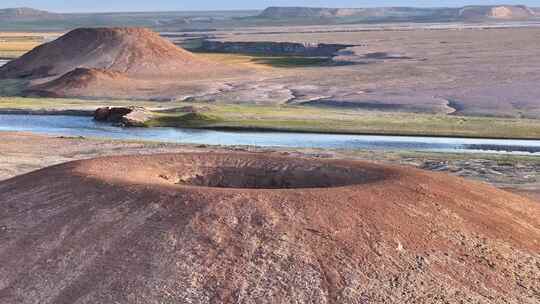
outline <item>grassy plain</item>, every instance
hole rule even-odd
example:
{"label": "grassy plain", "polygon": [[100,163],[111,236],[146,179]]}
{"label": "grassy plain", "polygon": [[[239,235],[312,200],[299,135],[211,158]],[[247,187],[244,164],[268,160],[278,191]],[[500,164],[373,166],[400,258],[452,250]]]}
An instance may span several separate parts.
{"label": "grassy plain", "polygon": [[362,134],[420,135],[498,138],[540,138],[540,122],[536,120],[500,118],[470,117],[408,113],[388,113],[376,111],[365,111],[333,109],[326,109],[314,107],[287,106],[213,105],[210,110],[196,117],[191,116],[185,117],[186,113],[164,114],[157,114],[155,119],[149,122],[149,126],[163,126],[250,130],[289,131],[327,133]]}

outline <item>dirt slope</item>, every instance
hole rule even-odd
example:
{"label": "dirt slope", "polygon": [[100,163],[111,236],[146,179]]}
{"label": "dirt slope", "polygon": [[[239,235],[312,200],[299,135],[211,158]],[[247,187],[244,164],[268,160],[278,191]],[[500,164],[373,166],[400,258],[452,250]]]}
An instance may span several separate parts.
{"label": "dirt slope", "polygon": [[537,303],[540,289],[540,205],[489,186],[447,176],[410,169],[347,161],[318,161],[247,154],[176,154],[172,155],[117,157],[67,163],[14,178],[0,183],[0,297],[4,303],[424,303]]}
{"label": "dirt slope", "polygon": [[176,46],[152,31],[142,28],[80,28],[72,31],[52,42],[41,45],[18,59],[11,62],[0,68],[0,78],[18,78],[22,77],[39,78],[53,76],[61,76],[78,68],[101,69],[123,73],[131,77],[142,78],[156,77],[165,78],[173,76],[184,76],[191,73],[207,73],[217,68],[215,64],[198,58],[193,54]]}

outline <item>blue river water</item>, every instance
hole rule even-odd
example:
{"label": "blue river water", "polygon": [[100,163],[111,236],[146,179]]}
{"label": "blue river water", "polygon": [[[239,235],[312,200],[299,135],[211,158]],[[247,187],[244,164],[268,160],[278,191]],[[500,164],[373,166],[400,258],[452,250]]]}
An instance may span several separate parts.
{"label": "blue river water", "polygon": [[0,131],[22,131],[59,136],[79,136],[95,138],[103,138],[123,140],[139,140],[161,142],[220,145],[244,145],[266,147],[346,149],[395,150],[426,151],[435,152],[506,153],[530,155],[540,155],[540,140],[516,140],[430,137],[394,136],[350,135],[318,134],[306,133],[260,132],[246,132],[186,129],[176,128],[124,128],[105,123],[96,122],[90,117],[72,116],[28,115],[0,114]]}

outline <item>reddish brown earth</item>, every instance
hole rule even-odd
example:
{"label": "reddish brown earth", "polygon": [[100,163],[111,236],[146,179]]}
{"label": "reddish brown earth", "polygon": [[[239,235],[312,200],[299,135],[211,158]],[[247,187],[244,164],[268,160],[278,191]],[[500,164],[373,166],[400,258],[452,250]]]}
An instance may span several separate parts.
{"label": "reddish brown earth", "polygon": [[540,295],[540,205],[519,196],[490,187],[441,174],[362,162],[272,157],[245,153],[201,154],[194,153],[105,158],[67,163],[13,178],[0,183],[0,297],[6,303],[376,303],[537,303]]}

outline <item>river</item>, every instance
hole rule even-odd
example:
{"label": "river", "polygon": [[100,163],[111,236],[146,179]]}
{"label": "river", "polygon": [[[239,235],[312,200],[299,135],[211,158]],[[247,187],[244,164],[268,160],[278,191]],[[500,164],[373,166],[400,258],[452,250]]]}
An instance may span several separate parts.
{"label": "river", "polygon": [[540,155],[540,140],[473,139],[463,138],[396,136],[350,135],[268,132],[245,132],[185,129],[177,128],[124,128],[105,123],[95,122],[91,117],[71,116],[25,115],[1,114],[0,119],[0,131],[22,131],[59,136],[79,136],[95,138],[105,138],[123,140],[138,140],[162,142],[221,145],[244,145],[268,147],[314,148],[337,149],[401,150],[434,152],[505,153],[531,155]]}

